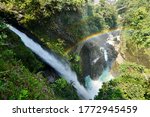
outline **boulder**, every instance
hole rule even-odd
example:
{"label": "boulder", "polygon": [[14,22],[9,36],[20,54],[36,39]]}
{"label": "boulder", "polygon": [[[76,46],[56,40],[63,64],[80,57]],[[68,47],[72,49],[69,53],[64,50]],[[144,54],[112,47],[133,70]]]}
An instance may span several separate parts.
{"label": "boulder", "polygon": [[99,77],[102,73],[103,70],[106,66],[106,62],[104,58],[104,53],[101,49],[100,51],[100,47],[99,47],[93,43],[91,42],[86,42],[82,48],[80,52],[81,61],[82,73],[82,77],[84,78],[89,75],[91,78],[95,80],[99,78]]}
{"label": "boulder", "polygon": [[[89,76],[94,80],[97,80],[100,76],[105,68],[107,67],[111,67],[112,63],[116,58],[118,54],[113,46],[107,43],[103,44],[104,45],[99,44],[98,45],[96,41],[89,41],[85,42],[81,49],[80,54],[81,60],[82,74],[82,78],[86,78],[84,77]],[[106,51],[107,57],[107,61],[104,54],[104,49]]]}

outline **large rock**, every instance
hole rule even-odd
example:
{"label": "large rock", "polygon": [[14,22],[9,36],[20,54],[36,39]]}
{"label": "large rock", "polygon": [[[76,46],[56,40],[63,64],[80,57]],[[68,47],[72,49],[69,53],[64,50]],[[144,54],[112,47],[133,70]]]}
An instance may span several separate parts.
{"label": "large rock", "polygon": [[106,43],[105,47],[108,55],[108,61],[110,65],[111,68],[111,64],[117,57],[118,53],[115,49],[115,47],[107,43]]}
{"label": "large rock", "polygon": [[82,76],[83,78],[89,75],[92,77],[90,78],[96,79],[100,76],[103,70],[106,66],[106,61],[105,63],[104,55],[102,51],[101,52],[99,47],[94,45],[94,43],[88,42],[86,43],[85,43],[81,50],[80,54],[81,60],[82,72]]}
{"label": "large rock", "polygon": [[[98,42],[93,41],[89,41],[85,43],[84,43],[83,47],[81,49],[80,53],[81,61],[82,73],[82,77],[84,78],[89,75],[93,80],[97,80],[100,76],[105,68],[107,67],[111,67],[111,65],[112,61],[116,59],[118,53],[116,52],[114,47],[112,45],[105,43],[106,44],[99,46],[101,45],[96,43]],[[107,61],[104,54],[104,49],[106,50],[107,54]]]}

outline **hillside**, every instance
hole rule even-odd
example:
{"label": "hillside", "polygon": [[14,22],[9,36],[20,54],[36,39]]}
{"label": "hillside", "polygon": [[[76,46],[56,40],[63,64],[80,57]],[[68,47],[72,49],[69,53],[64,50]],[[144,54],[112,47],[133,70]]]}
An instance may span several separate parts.
{"label": "hillside", "polygon": [[[116,2],[109,2],[104,0],[94,3],[90,0],[24,0],[20,1],[16,0],[1,0],[0,5],[0,86],[0,99],[81,99],[81,95],[79,95],[79,90],[83,91],[83,86],[88,91],[90,88],[89,83],[92,88],[91,92],[96,94],[95,99],[150,99],[150,39],[150,21],[150,12],[149,0],[135,0],[131,1],[127,0],[119,0]],[[5,25],[9,24],[18,29],[37,43],[39,43],[43,49],[54,56],[54,59],[60,60],[61,66],[66,68],[66,71],[59,71],[58,67],[54,67],[50,65],[33,51],[26,47],[19,37]],[[95,87],[92,83],[92,82],[96,81],[100,82],[99,86],[100,90],[95,93]],[[69,78],[63,78],[70,75],[70,79],[73,78],[73,74],[75,76],[73,80],[68,81]],[[112,77],[110,78],[105,77],[111,72]],[[80,90],[78,86],[78,82],[83,85]],[[121,57],[122,61],[118,61],[118,56]],[[44,55],[42,52],[40,56]],[[78,81],[76,81],[76,76]]]}

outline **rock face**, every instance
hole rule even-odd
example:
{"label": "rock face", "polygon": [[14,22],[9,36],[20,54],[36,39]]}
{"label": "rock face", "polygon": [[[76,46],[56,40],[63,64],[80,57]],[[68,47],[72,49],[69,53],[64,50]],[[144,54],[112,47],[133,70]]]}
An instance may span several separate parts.
{"label": "rock face", "polygon": [[105,67],[106,67],[106,63],[104,57],[104,55],[102,51],[100,51],[99,47],[95,46],[94,44],[89,42],[89,43],[87,42],[82,48],[80,53],[81,59],[81,63],[82,69],[83,71],[82,76],[85,77],[89,75],[94,79],[97,79],[100,75]]}
{"label": "rock face", "polygon": [[[107,34],[105,36],[106,38],[102,38],[98,37],[100,39],[93,39],[84,43],[80,49],[79,54],[81,58],[82,75],[82,78],[86,78],[84,77],[89,76],[94,80],[97,80],[105,69],[107,67],[111,68],[112,64],[112,63],[117,57],[118,53],[115,48],[115,45],[112,45],[109,43],[107,41],[108,36],[106,36]],[[112,43],[116,43],[116,42],[113,38]],[[102,36],[103,37],[104,37],[104,35]]]}
{"label": "rock face", "polygon": [[[115,50],[115,47],[107,43],[106,46],[106,50],[108,54],[108,62],[110,65],[112,61],[114,61],[117,57],[118,53],[119,52]],[[111,65],[110,66],[111,68]]]}

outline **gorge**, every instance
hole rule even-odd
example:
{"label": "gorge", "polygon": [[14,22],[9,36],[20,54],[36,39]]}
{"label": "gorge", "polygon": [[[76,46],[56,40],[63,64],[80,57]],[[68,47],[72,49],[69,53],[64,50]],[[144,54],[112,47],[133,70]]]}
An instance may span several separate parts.
{"label": "gorge", "polygon": [[[95,57],[95,59],[94,59],[87,64],[84,64],[83,67],[84,68],[89,70],[85,72],[87,75],[85,77],[85,87],[78,81],[76,73],[73,71],[71,69],[68,63],[69,62],[66,62],[61,58],[56,55],[45,50],[37,43],[35,42],[25,34],[21,32],[15,28],[9,25],[7,25],[11,31],[12,31],[17,34],[25,45],[27,47],[30,49],[44,61],[49,65],[55,69],[68,83],[72,83],[72,84],[76,89],[78,94],[81,99],[94,99],[95,95],[97,95],[99,90],[99,88],[101,88],[102,83],[110,80],[114,77],[109,73],[110,71],[112,62],[115,60],[116,56],[117,55],[113,55],[115,52],[112,45],[111,45],[106,41],[109,40],[113,42],[111,43],[115,43],[114,37],[115,39],[117,35],[118,37],[120,31],[115,30],[117,31],[109,32],[108,34],[98,35],[92,38],[91,38],[83,44],[86,46],[88,42],[89,43],[95,43],[98,45],[94,45],[93,50],[96,51],[95,54],[96,55],[91,57]],[[84,52],[85,55],[80,57],[84,60],[82,61],[87,61],[91,60],[90,56],[89,58],[83,58],[84,56],[88,56],[85,54],[93,53],[92,49],[91,51],[87,52]],[[95,77],[91,75],[90,74],[88,71],[93,72],[92,71],[92,70],[96,73],[92,73],[92,74],[96,75],[97,78],[93,80],[91,78]],[[101,63],[97,62],[99,61],[103,61]],[[87,47],[85,51],[89,49]],[[91,69],[87,66],[91,67],[93,68]],[[90,63],[91,63],[95,63],[93,65],[91,64]],[[110,49],[109,46],[112,46]],[[94,49],[97,48],[98,48],[98,50]],[[97,53],[100,52],[100,54]]]}
{"label": "gorge", "polygon": [[20,1],[16,0],[1,0],[0,5],[0,99],[24,99],[69,100],[75,100],[82,99],[91,100],[124,99],[150,99],[150,41],[149,34],[150,28],[149,0],[136,0],[132,1],[128,0],[50,0],[24,0]]}

